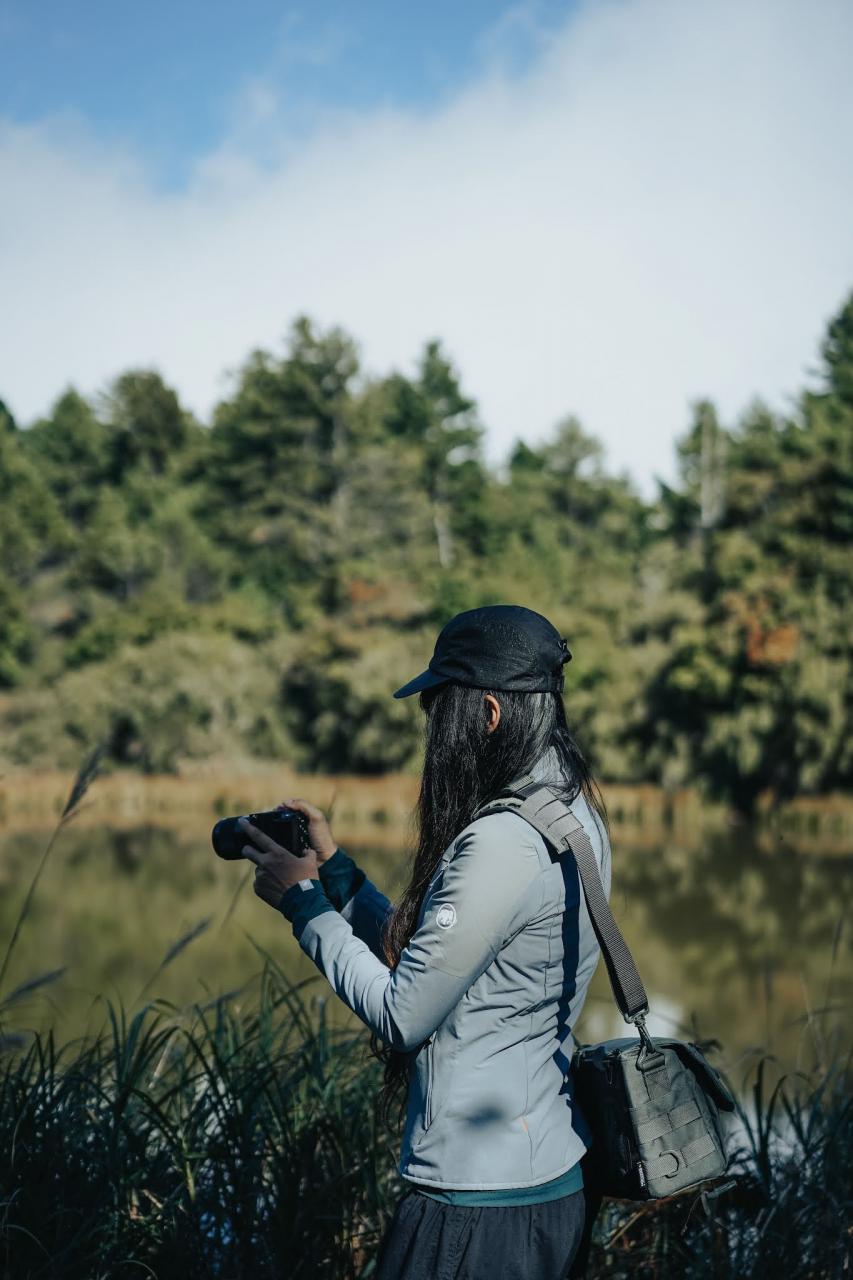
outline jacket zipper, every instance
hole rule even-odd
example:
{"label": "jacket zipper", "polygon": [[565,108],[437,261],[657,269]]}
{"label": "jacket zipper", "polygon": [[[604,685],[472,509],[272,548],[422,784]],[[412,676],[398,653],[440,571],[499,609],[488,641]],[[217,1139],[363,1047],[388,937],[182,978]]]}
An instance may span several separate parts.
{"label": "jacket zipper", "polygon": [[425,1105],[425,1117],[424,1128],[428,1128],[431,1121],[432,1078],[433,1074],[432,1068],[433,1036],[427,1040],[427,1085]]}

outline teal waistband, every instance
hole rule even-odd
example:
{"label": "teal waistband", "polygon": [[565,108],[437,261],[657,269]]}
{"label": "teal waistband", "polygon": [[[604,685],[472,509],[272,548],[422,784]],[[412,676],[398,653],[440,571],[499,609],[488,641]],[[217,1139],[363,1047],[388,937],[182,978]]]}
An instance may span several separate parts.
{"label": "teal waistband", "polygon": [[580,1163],[576,1164],[552,1180],[532,1186],[489,1190],[468,1190],[436,1189],[423,1184],[412,1183],[410,1188],[434,1199],[453,1204],[470,1205],[515,1205],[545,1202],[569,1195],[583,1188],[583,1178]]}

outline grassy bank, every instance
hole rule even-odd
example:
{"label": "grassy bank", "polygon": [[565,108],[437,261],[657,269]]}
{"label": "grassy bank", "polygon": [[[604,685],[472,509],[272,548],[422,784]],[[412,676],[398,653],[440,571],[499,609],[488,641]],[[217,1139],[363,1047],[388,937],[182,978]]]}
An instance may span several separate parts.
{"label": "grassy bank", "polygon": [[[337,1032],[327,1024],[321,979],[296,986],[265,956],[263,972],[249,986],[207,1004],[182,1009],[155,1000],[130,1018],[105,1003],[103,1029],[93,1038],[58,1046],[51,1033],[22,1042],[9,1030],[15,1009],[6,1007],[0,1071],[0,1259],[7,1280],[91,1280],[95,1277],[219,1278],[364,1280],[372,1274],[377,1247],[404,1184],[395,1172],[399,1137],[380,1128],[374,1108],[379,1069],[368,1053],[366,1034]],[[690,1196],[646,1206],[611,1203],[599,1218],[591,1276],[761,1280],[770,1275],[831,1278],[848,1275],[853,1191],[853,1123],[847,1066],[786,1079],[770,1092],[766,1062],[757,1061],[733,1146],[735,1183],[715,1198]]]}
{"label": "grassy bank", "polygon": [[[326,810],[352,840],[400,849],[412,832],[411,822],[419,780],[412,773],[396,772],[377,777],[352,774],[311,774],[266,761],[215,761],[187,764],[178,774],[148,775],[132,770],[117,770],[100,777],[97,789],[75,817],[75,826],[87,828],[107,826],[121,831],[147,825],[186,828],[188,817],[213,821],[218,816],[271,806],[284,795],[302,795]],[[668,791],[652,786],[605,783],[602,788],[615,834],[629,837],[633,847],[658,845],[662,834],[673,835],[683,846],[711,829],[745,825],[722,805],[712,806],[690,787]],[[853,841],[853,796],[838,794],[816,797],[803,796],[779,805],[767,794],[758,802],[753,825],[758,843],[769,851],[784,842],[803,852],[849,854]],[[68,771],[11,770],[0,776],[0,832],[48,830],[60,815],[68,793]]]}

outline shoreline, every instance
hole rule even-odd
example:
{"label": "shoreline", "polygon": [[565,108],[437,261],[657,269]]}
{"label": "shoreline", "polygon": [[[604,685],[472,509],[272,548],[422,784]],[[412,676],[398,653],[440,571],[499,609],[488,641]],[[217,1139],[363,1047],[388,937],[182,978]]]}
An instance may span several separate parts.
{"label": "shoreline", "polygon": [[[217,817],[271,807],[285,796],[303,796],[322,809],[354,837],[397,846],[414,836],[414,815],[419,779],[415,774],[396,773],[379,776],[301,774],[288,766],[261,761],[187,763],[177,774],[144,774],[131,770],[114,770],[96,778],[73,820],[75,827],[107,827],[124,830],[142,826],[169,826],[181,815]],[[809,851],[846,855],[853,852],[853,795],[802,796],[778,806],[766,797],[751,824],[722,806],[704,802],[693,787],[669,792],[650,784],[601,783],[614,836],[641,847],[658,843],[662,832],[679,843],[689,844],[698,833],[710,830],[752,830],[769,851],[781,841]],[[46,833],[58,822],[74,779],[70,770],[14,770],[0,776],[0,837],[25,830]]]}

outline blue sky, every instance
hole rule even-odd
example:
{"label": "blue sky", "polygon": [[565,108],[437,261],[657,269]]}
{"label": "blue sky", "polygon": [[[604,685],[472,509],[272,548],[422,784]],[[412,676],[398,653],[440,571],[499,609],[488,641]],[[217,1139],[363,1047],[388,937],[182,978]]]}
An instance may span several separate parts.
{"label": "blue sky", "polygon": [[0,113],[25,124],[58,114],[76,112],[103,139],[132,146],[146,160],[153,180],[165,188],[180,188],[194,158],[214,148],[256,80],[275,91],[292,127],[305,128],[332,109],[365,110],[380,105],[429,111],[497,59],[507,70],[524,73],[548,36],[567,16],[571,0],[539,0],[531,4],[502,4],[495,0],[430,0],[425,5],[388,0],[314,0],[309,4],[274,3],[270,0],[152,0],[142,5],[95,0],[36,2],[31,0],[0,0]]}
{"label": "blue sky", "polygon": [[710,396],[729,423],[757,396],[782,411],[811,377],[826,324],[853,286],[853,166],[848,162],[853,125],[853,5],[847,0],[515,0],[430,0],[430,4],[354,3],[125,3],[0,0],[0,395],[23,425],[42,415],[69,384],[92,397],[128,368],[156,368],[203,421],[233,385],[233,372],[255,346],[281,352],[294,317],[305,312],[320,326],[342,325],[358,342],[364,373],[412,372],[425,342],[439,337],[480,409],[489,459],[499,463],[518,437],[537,444],[569,413],[604,444],[608,468],[629,473],[646,494],[675,473],[674,441],[689,425],[692,400]]}

